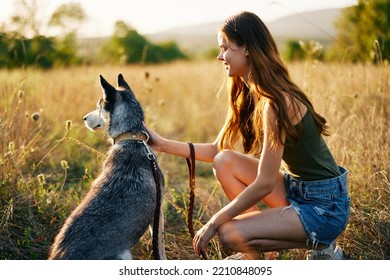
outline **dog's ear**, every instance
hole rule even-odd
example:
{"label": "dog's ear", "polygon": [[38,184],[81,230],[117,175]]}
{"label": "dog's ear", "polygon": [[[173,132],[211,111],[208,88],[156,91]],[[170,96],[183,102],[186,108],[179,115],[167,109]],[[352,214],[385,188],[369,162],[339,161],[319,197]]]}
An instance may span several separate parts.
{"label": "dog's ear", "polygon": [[118,77],[118,87],[122,87],[123,88],[131,91],[132,92],[131,88],[130,87],[124,79],[122,74],[119,74]]}
{"label": "dog's ear", "polygon": [[116,92],[116,89],[105,80],[101,74],[100,76],[100,80],[103,91],[103,99],[106,100],[108,99],[106,98],[114,97]]}

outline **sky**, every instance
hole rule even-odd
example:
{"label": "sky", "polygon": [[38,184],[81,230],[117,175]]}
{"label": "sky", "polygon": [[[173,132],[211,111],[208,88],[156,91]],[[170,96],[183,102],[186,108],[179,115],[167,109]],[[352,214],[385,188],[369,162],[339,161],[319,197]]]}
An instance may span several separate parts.
{"label": "sky", "polygon": [[[38,7],[38,20],[44,25],[48,20],[53,12],[62,4],[74,2],[80,3],[87,16],[86,20],[78,30],[78,35],[84,37],[95,37],[112,35],[116,21],[122,20],[142,34],[148,34],[168,30],[175,27],[179,27],[222,21],[226,18],[238,12],[245,10],[256,13],[263,21],[268,22],[287,15],[292,14],[315,10],[344,7],[356,4],[358,0],[235,0],[113,0],[35,0]],[[16,8],[15,3],[19,0],[1,0],[0,7],[0,24],[7,24],[11,16],[15,14]]]}

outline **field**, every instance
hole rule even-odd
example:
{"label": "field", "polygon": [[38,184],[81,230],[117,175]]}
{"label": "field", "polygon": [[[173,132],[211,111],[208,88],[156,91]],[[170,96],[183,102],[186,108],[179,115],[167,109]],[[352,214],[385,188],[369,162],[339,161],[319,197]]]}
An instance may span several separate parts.
{"label": "field", "polygon": [[[122,73],[133,89],[145,110],[147,123],[164,137],[183,141],[206,142],[214,140],[224,120],[226,111],[225,76],[220,62],[180,62],[163,65],[112,66],[108,67],[87,66],[46,71],[30,69],[0,71],[0,259],[45,259],[54,237],[66,217],[79,202],[98,173],[103,156],[109,145],[103,133],[93,133],[84,127],[82,119],[85,114],[95,109],[96,103],[101,94],[99,73],[114,84],[118,73]],[[313,102],[319,112],[326,116],[333,133],[326,140],[338,163],[349,169],[349,188],[352,200],[350,224],[337,241],[351,259],[390,259],[390,89],[390,66],[335,64],[324,64],[317,62],[289,63],[290,73],[297,84],[303,88]],[[196,259],[185,223],[188,201],[187,167],[184,159],[158,153],[159,162],[165,172],[166,182],[164,209],[166,228],[165,233],[168,259]],[[197,162],[196,197],[194,220],[195,229],[199,228],[227,201],[213,176],[211,165]],[[150,259],[151,237],[146,233],[133,252],[137,259]],[[210,244],[209,259],[220,259],[231,253],[224,249],[215,237]],[[279,259],[303,259],[304,250],[280,251]]]}

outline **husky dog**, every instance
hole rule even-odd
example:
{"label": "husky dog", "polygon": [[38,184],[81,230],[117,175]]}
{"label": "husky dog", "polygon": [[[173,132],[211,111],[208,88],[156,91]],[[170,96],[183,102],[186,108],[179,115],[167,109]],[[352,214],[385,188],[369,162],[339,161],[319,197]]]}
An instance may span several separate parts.
{"label": "husky dog", "polygon": [[67,219],[55,239],[50,252],[49,259],[88,259],[92,260],[105,259],[133,259],[130,251],[153,222],[153,243],[154,259],[166,259],[163,238],[163,218],[161,208],[161,204],[164,182],[163,174],[156,161],[155,156],[146,143],[149,138],[143,123],[144,115],[142,108],[131,89],[120,73],[118,79],[118,89],[114,88],[100,75],[100,80],[103,91],[103,97],[98,104],[99,108],[85,116],[84,120],[87,127],[93,130],[107,126],[108,135],[113,139],[114,144],[109,150],[100,175],[95,179],[89,192],[80,204]]}

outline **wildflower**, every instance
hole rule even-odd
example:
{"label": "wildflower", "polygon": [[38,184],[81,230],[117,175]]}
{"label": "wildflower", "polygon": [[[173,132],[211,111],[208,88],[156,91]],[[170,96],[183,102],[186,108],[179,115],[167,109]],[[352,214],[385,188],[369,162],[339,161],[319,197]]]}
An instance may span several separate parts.
{"label": "wildflower", "polygon": [[9,143],[8,148],[11,154],[14,153],[15,149],[15,145],[13,141]]}
{"label": "wildflower", "polygon": [[38,181],[40,185],[44,185],[46,182],[44,174],[42,174],[42,173],[38,175],[37,178]]}
{"label": "wildflower", "polygon": [[71,120],[67,120],[66,123],[66,130],[69,131],[72,126],[72,121]]}
{"label": "wildflower", "polygon": [[64,170],[67,170],[69,167],[68,162],[65,160],[61,160],[61,165]]}

